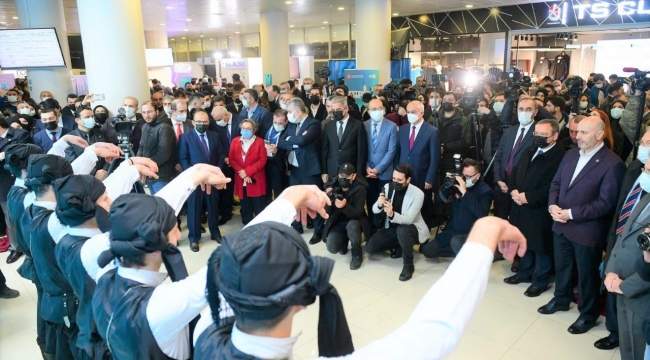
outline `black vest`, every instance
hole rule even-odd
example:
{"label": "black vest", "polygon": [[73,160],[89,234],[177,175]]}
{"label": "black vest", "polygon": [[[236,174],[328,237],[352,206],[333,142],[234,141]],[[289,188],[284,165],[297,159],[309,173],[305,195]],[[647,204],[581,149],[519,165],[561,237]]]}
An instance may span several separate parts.
{"label": "black vest", "polygon": [[27,243],[25,234],[23,230],[22,217],[25,211],[24,204],[24,200],[26,196],[30,191],[29,189],[16,186],[12,186],[7,196],[7,205],[9,212],[9,216],[11,221],[14,225],[16,241],[17,245],[26,256],[22,265],[18,268],[18,272],[21,276],[34,282],[38,281],[36,277],[31,252]]}
{"label": "black vest", "polygon": [[239,350],[232,344],[231,337],[232,328],[233,324],[217,329],[216,324],[213,323],[200,335],[194,349],[194,360],[262,360],[253,356],[245,354]]}
{"label": "black vest", "polygon": [[87,273],[83,265],[80,254],[82,246],[89,238],[80,236],[67,235],[62,238],[55,248],[55,256],[59,267],[63,272],[70,284],[79,300],[79,305],[76,316],[76,323],[79,328],[79,332],[76,344],[78,348],[83,349],[91,359],[103,359],[110,358],[110,354],[104,341],[99,335],[93,318],[92,307],[92,300],[96,285],[94,281]]}
{"label": "black vest", "polygon": [[135,281],[123,278],[117,274],[117,269],[113,269],[102,276],[98,281],[92,304],[93,312],[99,333],[106,341],[114,359],[119,360],[172,359],[162,352],[153,335],[146,317],[146,308],[155,288],[147,286]]}
{"label": "black vest", "polygon": [[63,323],[67,325],[74,323],[78,304],[75,294],[67,279],[59,268],[55,258],[55,243],[48,231],[48,220],[53,211],[32,204],[25,212],[23,218],[23,224],[31,223],[31,229],[28,240],[34,262],[36,273],[43,288],[43,297],[41,301],[41,316],[47,321],[55,323]]}

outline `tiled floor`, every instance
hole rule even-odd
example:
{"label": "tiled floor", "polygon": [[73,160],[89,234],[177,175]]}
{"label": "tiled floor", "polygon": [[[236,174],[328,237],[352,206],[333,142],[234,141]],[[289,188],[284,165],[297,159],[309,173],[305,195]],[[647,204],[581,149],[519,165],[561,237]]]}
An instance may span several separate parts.
{"label": "tiled floor", "polygon": [[[597,327],[582,335],[571,335],[565,330],[579,315],[574,305],[570,311],[549,316],[541,316],[535,310],[552,298],[552,289],[537,298],[528,298],[523,295],[527,285],[522,284],[515,286],[505,284],[502,280],[511,274],[509,262],[498,262],[492,266],[489,285],[476,314],[458,348],[449,358],[457,360],[479,359],[484,360],[527,360],[531,359],[552,360],[598,360],[621,359],[618,350],[604,351],[595,349],[592,343],[607,334],[602,317]],[[310,247],[313,254],[330,257],[337,261],[331,281],[342,297],[355,346],[359,348],[370,342],[387,334],[405,321],[423,295],[442,275],[450,260],[427,260],[416,253],[414,278],[404,283],[397,280],[401,267],[401,260],[391,259],[387,256],[375,256],[370,260],[366,254],[361,270],[353,271],[349,270],[350,255],[330,255],[322,243]],[[35,340],[36,291],[34,286],[15,273],[20,262],[8,266],[5,261],[8,253],[0,254],[0,265],[8,281],[9,286],[20,291],[22,296],[9,300],[0,300],[0,359],[38,360],[40,356]],[[301,333],[294,352],[297,360],[317,357],[317,327],[318,307],[317,303],[297,315],[294,322],[294,334]],[[200,253],[191,253],[188,243],[185,239],[180,246],[191,274],[204,265],[217,243],[204,239]],[[221,228],[223,234],[241,228],[240,218],[236,217]],[[309,230],[302,236],[307,240],[312,236]]]}

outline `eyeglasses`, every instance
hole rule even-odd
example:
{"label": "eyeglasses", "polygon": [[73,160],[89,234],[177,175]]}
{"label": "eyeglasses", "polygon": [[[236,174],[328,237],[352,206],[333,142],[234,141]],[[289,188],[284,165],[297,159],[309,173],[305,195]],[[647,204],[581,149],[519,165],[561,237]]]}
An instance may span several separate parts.
{"label": "eyeglasses", "polygon": [[642,146],[646,147],[650,147],[650,140],[646,140],[648,141],[637,141],[633,144],[637,147]]}
{"label": "eyeglasses", "polygon": [[548,137],[553,136],[551,135],[553,134],[549,135],[545,133],[543,133],[533,132],[533,136],[536,136],[548,138]]}

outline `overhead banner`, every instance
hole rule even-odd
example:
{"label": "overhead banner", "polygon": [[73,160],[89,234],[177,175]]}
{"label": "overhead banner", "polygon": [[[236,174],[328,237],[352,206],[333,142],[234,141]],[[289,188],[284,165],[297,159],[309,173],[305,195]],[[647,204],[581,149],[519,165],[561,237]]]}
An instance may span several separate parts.
{"label": "overhead banner", "polygon": [[645,24],[650,24],[650,0],[600,0],[592,2],[587,2],[580,0],[566,0],[498,7],[494,7],[400,17],[392,18],[392,30],[411,28],[410,37],[417,37],[502,32],[510,30],[525,30],[554,29],[562,30],[571,27],[598,26],[628,24],[635,27]]}
{"label": "overhead banner", "polygon": [[355,100],[360,108],[362,105],[362,97],[364,93],[369,93],[374,86],[379,83],[379,70],[367,70],[347,69],[344,70],[345,84],[348,88],[351,94],[354,96]]}

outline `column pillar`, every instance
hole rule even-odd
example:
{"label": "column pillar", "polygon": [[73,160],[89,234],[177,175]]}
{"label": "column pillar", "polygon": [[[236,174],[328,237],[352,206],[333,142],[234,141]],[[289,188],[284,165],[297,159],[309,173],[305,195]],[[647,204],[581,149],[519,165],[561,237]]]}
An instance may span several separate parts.
{"label": "column pillar", "polygon": [[[169,48],[167,34],[165,30],[159,30],[157,31],[145,31],[146,49],[154,49]],[[155,67],[151,68],[148,68],[148,79],[157,79],[161,81],[162,85],[172,87],[172,67]]]}
{"label": "column pillar", "polygon": [[[140,0],[78,0],[77,3],[88,82],[89,92],[96,94],[105,94],[105,100],[96,103],[106,106],[113,115],[121,105],[124,98],[129,95],[137,98],[140,104],[150,99],[145,53],[145,44],[143,24],[143,17]],[[110,19],[120,19],[118,26],[107,26],[107,24],[118,24]]]}
{"label": "column pillar", "polygon": [[[391,0],[356,0],[356,69],[365,70],[379,70],[380,82],[385,84],[390,82],[390,58],[391,36]],[[372,29],[372,31],[366,31],[363,29]]]}
{"label": "column pillar", "polygon": [[72,73],[70,54],[62,0],[16,0],[16,7],[20,28],[55,28],[64,58],[66,66],[66,68],[33,69],[27,69],[27,75],[30,82],[30,93],[37,103],[40,102],[39,96],[40,92],[46,90],[51,92],[55,98],[65,107],[66,95],[74,92],[71,79]]}
{"label": "column pillar", "polygon": [[289,68],[289,56],[290,54],[289,47],[288,15],[285,11],[272,10],[260,13],[260,40],[263,74],[272,73],[272,80],[275,85],[289,78],[290,73]]}

